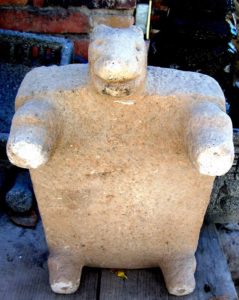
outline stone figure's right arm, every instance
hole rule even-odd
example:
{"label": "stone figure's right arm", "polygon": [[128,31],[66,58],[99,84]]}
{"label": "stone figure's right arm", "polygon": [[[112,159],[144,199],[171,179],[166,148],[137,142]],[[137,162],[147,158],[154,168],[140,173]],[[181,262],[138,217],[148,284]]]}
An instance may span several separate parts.
{"label": "stone figure's right arm", "polygon": [[30,100],[17,109],[12,121],[11,129],[7,145],[7,154],[9,159],[13,164],[23,168],[34,169],[44,165],[49,159],[54,149],[60,131],[59,118],[55,108],[45,100]]}

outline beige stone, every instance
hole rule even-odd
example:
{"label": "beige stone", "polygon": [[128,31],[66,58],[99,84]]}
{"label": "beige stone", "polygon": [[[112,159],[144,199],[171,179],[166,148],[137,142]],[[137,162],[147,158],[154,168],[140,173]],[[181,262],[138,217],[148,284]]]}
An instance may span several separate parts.
{"label": "beige stone", "polygon": [[222,90],[214,79],[202,74],[146,66],[147,55],[142,32],[134,26],[127,29],[114,29],[101,25],[94,29],[89,50],[89,65],[75,65],[36,68],[26,75],[18,92],[16,100],[16,111],[13,121],[7,147],[8,156],[12,163],[24,168],[29,168],[43,222],[50,253],[49,262],[50,281],[53,291],[60,293],[75,292],[79,285],[82,266],[110,268],[137,268],[158,267],[162,269],[169,293],[183,295],[192,292],[195,286],[194,274],[196,263],[194,255],[197,247],[199,233],[208,203],[215,175],[221,175],[229,170],[233,161],[232,124],[225,112],[225,100]]}

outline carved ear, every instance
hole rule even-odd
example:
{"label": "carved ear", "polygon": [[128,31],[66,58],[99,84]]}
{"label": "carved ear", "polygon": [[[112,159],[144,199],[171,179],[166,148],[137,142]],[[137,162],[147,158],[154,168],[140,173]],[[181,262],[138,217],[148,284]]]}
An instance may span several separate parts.
{"label": "carved ear", "polygon": [[103,24],[98,24],[100,25],[95,26],[91,34],[91,39],[93,40],[99,37],[100,36],[104,35],[105,33],[109,32],[109,31],[111,28]]}
{"label": "carved ear", "polygon": [[141,28],[137,26],[133,25],[132,24],[129,28],[132,30],[138,35],[142,38],[144,38],[144,34]]}

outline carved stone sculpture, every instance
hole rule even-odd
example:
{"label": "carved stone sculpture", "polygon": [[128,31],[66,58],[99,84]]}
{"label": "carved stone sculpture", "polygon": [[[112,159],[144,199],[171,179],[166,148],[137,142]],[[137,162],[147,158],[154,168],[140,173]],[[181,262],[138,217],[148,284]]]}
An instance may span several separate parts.
{"label": "carved stone sculpture", "polygon": [[100,24],[92,33],[89,51],[89,65],[73,65],[36,68],[25,76],[16,99],[16,112],[13,120],[7,147],[8,156],[12,163],[23,168],[29,168],[42,218],[50,254],[48,261],[51,287],[55,293],[72,293],[78,289],[83,266],[110,268],[136,268],[161,267],[169,292],[176,295],[188,294],[194,290],[195,254],[200,230],[209,200],[215,175],[222,175],[230,169],[234,155],[231,120],[225,113],[225,101],[223,93],[216,81],[206,75],[156,67],[147,67],[147,54],[142,32],[134,26],[126,29],[113,29]]}

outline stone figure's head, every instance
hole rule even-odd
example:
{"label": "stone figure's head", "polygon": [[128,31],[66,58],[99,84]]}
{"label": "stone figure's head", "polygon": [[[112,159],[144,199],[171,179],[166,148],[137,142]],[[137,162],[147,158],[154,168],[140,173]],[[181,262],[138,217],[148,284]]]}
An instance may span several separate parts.
{"label": "stone figure's head", "polygon": [[103,25],[97,25],[94,29],[91,35],[91,42],[89,48],[89,59],[91,82],[100,94],[118,97],[131,95],[142,88],[144,85],[147,67],[147,52],[145,42],[143,36],[143,32],[138,27],[134,26],[127,28],[113,28]]}

